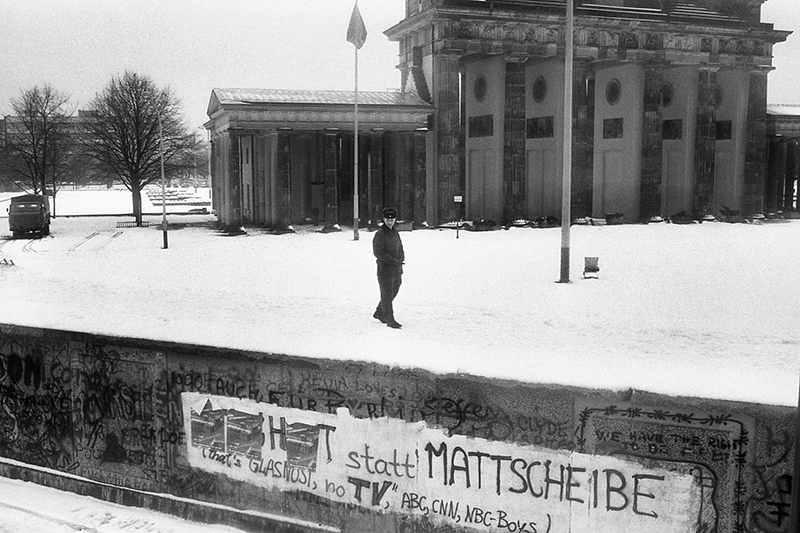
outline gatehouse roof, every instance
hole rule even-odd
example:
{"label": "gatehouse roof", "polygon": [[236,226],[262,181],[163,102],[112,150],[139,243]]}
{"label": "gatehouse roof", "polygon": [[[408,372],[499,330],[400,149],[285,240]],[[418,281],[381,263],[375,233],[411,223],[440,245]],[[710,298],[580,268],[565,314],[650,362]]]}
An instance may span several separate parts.
{"label": "gatehouse roof", "polygon": [[[213,88],[208,111],[210,117],[220,106],[231,105],[309,105],[330,106],[347,105],[351,106],[355,104],[355,91],[319,90],[256,89],[234,88]],[[372,106],[409,107],[430,108],[430,104],[421,99],[418,95],[409,92],[389,91],[382,92],[366,91],[358,91],[359,105]]]}
{"label": "gatehouse roof", "polygon": [[[223,128],[228,127],[238,127],[263,129],[278,128],[309,129],[353,129],[355,96],[355,91],[227,88],[215,88],[212,92],[207,112],[210,119],[209,127]],[[394,91],[378,92],[370,91],[358,92],[359,122],[366,128],[410,130],[427,127],[428,115],[434,111],[433,106],[414,93]]]}

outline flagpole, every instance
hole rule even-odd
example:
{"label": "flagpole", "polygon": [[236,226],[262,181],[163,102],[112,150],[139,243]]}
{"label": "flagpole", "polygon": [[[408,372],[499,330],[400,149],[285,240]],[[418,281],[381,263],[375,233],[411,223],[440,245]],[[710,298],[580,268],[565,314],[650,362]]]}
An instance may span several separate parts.
{"label": "flagpole", "polygon": [[359,99],[358,84],[358,46],[354,46],[355,52],[355,92],[354,115],[354,180],[353,203],[353,212],[354,240],[359,240],[359,234],[358,230],[359,222],[359,136],[358,113],[358,103]]}
{"label": "flagpole", "polygon": [[358,241],[359,237],[358,227],[359,225],[359,134],[358,111],[359,94],[358,87],[358,50],[365,42],[367,34],[358,6],[358,0],[355,0],[353,11],[351,16],[347,34],[347,40],[353,44],[355,49],[355,68],[354,83],[355,87],[354,98],[354,113],[353,186],[353,224],[354,240]]}
{"label": "flagpole", "polygon": [[573,0],[567,0],[566,15],[564,94],[564,105],[562,183],[562,206],[561,213],[562,223],[560,283],[570,283],[570,240],[571,206],[572,149],[572,135],[573,53],[573,17]]}

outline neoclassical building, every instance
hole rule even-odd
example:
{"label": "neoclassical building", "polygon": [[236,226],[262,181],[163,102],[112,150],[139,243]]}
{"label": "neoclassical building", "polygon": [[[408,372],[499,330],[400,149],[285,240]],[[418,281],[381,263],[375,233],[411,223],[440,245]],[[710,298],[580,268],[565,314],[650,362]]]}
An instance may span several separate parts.
{"label": "neoclassical building", "polygon": [[[340,223],[353,223],[354,92],[256,89],[214,89],[209,103],[207,128],[211,133],[212,196],[214,208],[222,225],[235,230],[245,224],[266,225],[282,230],[294,224],[313,222],[332,227]],[[412,93],[359,93],[359,214],[363,223],[378,222],[383,202],[397,204],[409,220],[425,220],[426,160],[425,140],[429,115],[433,112],[433,107]]]}
{"label": "neoclassical building", "polygon": [[[628,222],[685,212],[695,216],[716,215],[724,207],[750,216],[768,209],[768,176],[767,85],[774,47],[790,34],[760,21],[761,0],[575,0],[572,129],[572,217],[622,213]],[[363,223],[376,220],[377,207],[383,203],[398,204],[403,219],[436,224],[461,218],[489,218],[500,222],[560,215],[564,116],[563,102],[566,35],[565,0],[406,0],[406,18],[384,33],[399,44],[400,92],[363,94],[360,134],[359,195]],[[352,221],[352,93],[214,90],[209,107],[215,202],[222,223],[281,225],[317,218],[327,223]]]}

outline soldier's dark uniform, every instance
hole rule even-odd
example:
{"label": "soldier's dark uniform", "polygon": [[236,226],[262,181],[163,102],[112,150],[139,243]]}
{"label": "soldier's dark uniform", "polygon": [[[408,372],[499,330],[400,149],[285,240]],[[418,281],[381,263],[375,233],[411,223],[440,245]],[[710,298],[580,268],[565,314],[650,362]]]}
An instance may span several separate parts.
{"label": "soldier's dark uniform", "polygon": [[[378,229],[373,239],[373,250],[377,263],[377,274],[380,290],[380,301],[374,313],[373,317],[393,328],[398,328],[402,326],[394,319],[393,303],[402,282],[403,265],[405,258],[402,242],[398,232],[393,224],[389,226],[384,220],[384,224]],[[387,208],[382,211],[385,219],[395,220],[398,212],[393,208]]]}

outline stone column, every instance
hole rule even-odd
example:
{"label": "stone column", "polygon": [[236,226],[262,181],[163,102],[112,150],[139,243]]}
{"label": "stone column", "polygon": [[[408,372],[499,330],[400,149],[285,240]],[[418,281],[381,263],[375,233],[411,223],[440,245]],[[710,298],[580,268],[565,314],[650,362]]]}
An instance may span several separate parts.
{"label": "stone column", "polygon": [[287,232],[291,230],[291,169],[290,133],[285,131],[279,131],[277,138],[277,178],[276,183],[277,211],[276,218],[278,226],[274,229],[278,232]]}
{"label": "stone column", "polygon": [[592,215],[593,191],[592,185],[593,179],[594,129],[594,73],[590,64],[577,60],[574,64],[573,77],[573,141],[572,164],[572,204],[571,209],[573,218],[587,217]]}
{"label": "stone column", "polygon": [[759,69],[751,71],[750,75],[747,124],[746,125],[746,145],[744,179],[744,189],[742,201],[742,215],[747,216],[764,212],[766,173],[767,166],[766,161],[766,115],[767,93],[767,69]]}
{"label": "stone column", "polygon": [[524,216],[526,204],[526,159],[525,155],[526,131],[525,84],[525,62],[527,58],[507,58],[505,65],[505,101],[503,134],[503,178],[504,206],[503,215],[505,220],[500,222],[509,222]]}
{"label": "stone column", "polygon": [[210,143],[211,172],[212,208],[218,215],[217,227],[219,228],[223,221],[226,207],[224,200],[226,193],[224,182],[226,178],[224,171],[220,171],[220,160],[222,159],[219,154],[220,148],[220,144],[216,137],[213,137]]}
{"label": "stone column", "polygon": [[787,144],[783,142],[781,137],[770,137],[768,141],[768,168],[766,184],[766,197],[765,210],[768,212],[774,212],[783,208],[786,187],[787,157]]}
{"label": "stone column", "polygon": [[426,131],[417,131],[413,133],[413,167],[414,197],[413,220],[419,224],[426,222],[426,200],[427,184],[426,161]]}
{"label": "stone column", "polygon": [[694,166],[695,189],[693,214],[697,216],[712,214],[714,209],[716,128],[716,113],[715,102],[717,82],[717,67],[701,67],[699,71],[696,132]]}
{"label": "stone column", "polygon": [[241,232],[243,228],[242,212],[241,177],[241,144],[240,135],[233,133],[229,133],[228,176],[229,174],[228,187],[228,218],[225,222],[224,229],[227,232]]}
{"label": "stone column", "polygon": [[384,162],[383,159],[383,131],[372,131],[370,134],[370,141],[368,179],[367,201],[368,205],[367,212],[367,218],[371,226],[377,226],[382,219],[383,187],[384,178],[383,173]]}
{"label": "stone column", "polygon": [[253,187],[254,209],[254,222],[261,225],[266,224],[268,210],[267,206],[269,186],[267,179],[268,174],[267,167],[268,157],[267,153],[268,141],[268,137],[265,130],[259,130],[254,136],[252,153],[253,169]]}
{"label": "stone column", "polygon": [[398,217],[402,220],[407,221],[413,221],[414,195],[414,171],[413,148],[413,137],[411,133],[407,132],[399,132],[395,138],[395,147],[398,165],[395,174],[395,189],[397,196],[395,204],[399,211]]}
{"label": "stone column", "polygon": [[462,138],[463,134],[460,116],[460,94],[459,90],[460,70],[460,54],[453,52],[439,52],[434,57],[434,73],[436,116],[435,124],[436,146],[435,162],[437,194],[437,215],[438,221],[456,220],[460,214],[460,210],[453,200],[454,196],[464,194],[465,183],[461,165]]}
{"label": "stone column", "polygon": [[339,136],[337,132],[333,131],[326,131],[323,137],[323,165],[324,187],[324,203],[325,207],[324,218],[324,229],[330,229],[339,222],[338,203],[339,182],[338,178],[339,166]]}
{"label": "stone column", "polygon": [[800,170],[800,147],[797,139],[791,139],[788,143],[787,152],[785,157],[783,169],[784,187],[784,197],[781,206],[784,211],[796,209],[800,208],[800,205],[796,204],[794,198],[794,186],[798,179],[798,175]]}
{"label": "stone column", "polygon": [[663,123],[663,109],[662,96],[664,68],[663,64],[648,61],[645,65],[643,124],[643,132],[640,193],[640,219],[646,221],[652,217],[662,215],[661,210],[662,200],[661,196],[663,139],[662,135]]}

